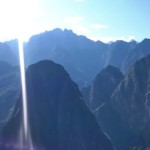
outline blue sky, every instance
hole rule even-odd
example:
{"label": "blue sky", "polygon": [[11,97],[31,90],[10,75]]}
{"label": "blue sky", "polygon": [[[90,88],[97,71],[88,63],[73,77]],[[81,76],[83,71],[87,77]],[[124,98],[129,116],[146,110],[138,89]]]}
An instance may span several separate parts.
{"label": "blue sky", "polygon": [[7,40],[13,38],[20,37],[26,41],[31,35],[46,31],[47,30],[51,30],[58,27],[64,29],[64,28],[71,29],[76,33],[80,35],[84,35],[94,40],[100,40],[105,42],[119,40],[124,40],[128,41],[132,39],[139,41],[143,40],[145,38],[150,38],[149,30],[150,26],[150,21],[149,17],[150,11],[149,7],[150,5],[150,0],[12,0],[6,0],[0,3],[0,16],[1,20],[0,31],[0,41]]}

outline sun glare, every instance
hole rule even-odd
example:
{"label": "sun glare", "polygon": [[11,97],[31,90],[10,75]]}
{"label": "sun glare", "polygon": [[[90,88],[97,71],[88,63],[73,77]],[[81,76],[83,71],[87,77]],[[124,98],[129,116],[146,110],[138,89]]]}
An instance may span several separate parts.
{"label": "sun glare", "polygon": [[22,39],[25,39],[31,34],[33,27],[34,22],[38,16],[39,9],[39,5],[38,0],[5,0],[0,2],[0,11],[1,25],[0,32],[2,37],[3,35],[3,38],[11,38],[18,37]]}
{"label": "sun glare", "polygon": [[23,42],[19,39],[18,38],[19,44],[19,51],[20,65],[21,80],[22,88],[22,92],[23,106],[23,118],[24,132],[26,135],[28,132],[28,117],[27,113],[28,115],[27,110],[27,98],[26,87],[25,72],[24,56],[23,51]]}

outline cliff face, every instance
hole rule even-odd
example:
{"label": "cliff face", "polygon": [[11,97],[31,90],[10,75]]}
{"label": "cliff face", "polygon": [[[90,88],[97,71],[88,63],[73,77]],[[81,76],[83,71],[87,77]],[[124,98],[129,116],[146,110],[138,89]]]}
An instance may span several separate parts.
{"label": "cliff face", "polygon": [[19,67],[13,67],[7,63],[2,61],[0,61],[0,135],[3,126],[9,116],[8,116],[12,109],[15,103],[19,97],[20,93],[20,74]]}
{"label": "cliff face", "polygon": [[[129,132],[124,126],[121,120],[120,119],[119,115],[115,112],[110,104],[111,100],[111,97],[114,91],[118,85],[124,78],[123,74],[122,74],[118,68],[114,67],[109,65],[100,72],[95,78],[92,84],[86,88],[83,89],[82,92],[85,98],[85,101],[88,106],[95,115],[97,119],[97,120],[104,131],[111,137],[113,145],[118,149],[119,146],[119,150],[120,149],[124,148],[122,146],[124,141],[124,138],[123,137],[128,134]],[[123,140],[121,140],[122,138],[123,138]]]}
{"label": "cliff face", "polygon": [[[112,139],[113,143],[117,149],[131,150],[136,149],[140,149],[144,150],[148,147],[150,146],[150,131],[150,77],[150,56],[148,56],[138,61],[133,65],[128,73],[123,80],[122,80],[114,91],[112,95],[108,104],[106,105],[100,110],[97,118],[104,128],[105,131],[109,134]],[[110,124],[112,124],[110,129],[109,126]]]}
{"label": "cliff face", "polygon": [[149,113],[150,107],[150,56],[147,56],[134,64],[131,68],[128,74],[125,78],[120,84],[114,92],[112,96],[111,101],[112,106],[122,119],[122,120],[135,135],[137,135],[137,143],[142,146],[144,147],[149,146],[150,140],[149,124],[150,122],[150,111]]}
{"label": "cliff face", "polygon": [[[103,70],[96,78],[91,86],[83,90],[85,97],[89,98],[87,102],[89,107],[95,114],[98,121],[103,129],[111,138],[113,144],[117,150],[128,150],[139,149],[144,150],[150,146],[150,105],[150,56],[148,56],[136,62],[130,69],[127,75],[124,77],[117,73],[118,74],[113,77],[117,82],[110,82],[115,80],[108,80],[112,78],[112,72],[108,71],[111,68],[109,67]],[[112,83],[117,83],[113,85]]]}
{"label": "cliff face", "polygon": [[[64,150],[62,149],[69,150],[111,150],[113,149],[110,141],[102,131],[98,125],[94,116],[88,109],[85,105],[82,99],[82,96],[76,84],[71,80],[69,76],[64,69],[64,68],[50,61],[42,61],[38,63],[29,67],[26,73],[27,92],[28,104],[28,108],[29,124],[31,133],[31,137],[33,141],[34,145],[42,147],[46,150]],[[17,103],[11,118],[6,125],[3,134],[3,138],[9,140],[9,141],[13,139],[13,141],[17,139],[18,130],[22,121],[21,116],[22,112],[21,103],[21,97]],[[11,146],[11,150],[13,149]]]}
{"label": "cliff face", "polygon": [[83,89],[82,92],[85,98],[86,102],[90,108],[94,111],[98,111],[99,108],[109,101],[110,98],[113,92],[119,83],[123,78],[124,77],[123,75],[118,68],[114,67],[109,65],[100,72],[95,78],[92,84],[88,87]]}

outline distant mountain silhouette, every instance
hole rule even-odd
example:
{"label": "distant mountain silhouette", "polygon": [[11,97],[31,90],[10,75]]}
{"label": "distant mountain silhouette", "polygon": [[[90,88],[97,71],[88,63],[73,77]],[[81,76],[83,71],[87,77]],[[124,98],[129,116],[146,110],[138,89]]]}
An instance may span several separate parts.
{"label": "distant mountain silhouette", "polygon": [[[41,60],[45,60],[46,59],[51,60],[59,64],[63,65],[74,81],[79,85],[80,89],[88,85],[94,79],[98,72],[105,68],[106,66],[110,65],[114,66],[118,68],[125,74],[126,74],[131,66],[138,60],[146,55],[150,54],[150,48],[149,50],[150,40],[146,39],[139,43],[133,40],[129,42],[122,41],[120,40],[106,44],[100,41],[95,42],[89,39],[84,36],[80,36],[67,29],[63,30],[56,28],[56,29],[32,36],[28,42],[24,43],[25,61],[26,67]],[[19,61],[18,56],[19,58],[18,51],[17,40],[11,40],[1,44],[10,49],[12,54],[10,54],[5,49],[5,53],[3,53],[4,48],[0,48],[0,59],[14,65],[17,65]],[[15,55],[15,60],[14,58]]]}
{"label": "distant mountain silhouette", "polygon": [[122,69],[123,70],[126,72],[128,71],[130,66],[136,62],[138,60],[148,55],[149,53],[150,55],[150,39],[144,39],[141,43],[137,44],[132,51],[129,52],[131,53],[129,53],[127,58],[126,59],[124,63],[124,67],[123,65]]}
{"label": "distant mountain silhouette", "polygon": [[86,37],[82,36],[78,36],[70,30],[65,30],[63,31],[59,29],[55,29],[55,30],[47,32],[31,37],[28,43],[26,44],[25,49],[25,58],[27,66],[41,60],[48,59],[52,60],[64,66],[65,68],[69,73],[71,77],[74,81],[78,83],[78,85],[83,86],[87,84],[91,79],[93,79],[100,69],[102,69],[104,65],[104,61],[105,57],[104,56],[107,45],[101,42],[95,42],[86,38]]}
{"label": "distant mountain silhouette", "polygon": [[[34,145],[43,147],[46,150],[109,150],[113,150],[110,140],[106,136],[102,131],[99,126],[94,116],[88,109],[84,103],[82,96],[76,84],[72,81],[67,73],[62,66],[56,64],[51,61],[46,60],[30,66],[26,72],[28,107],[29,123],[30,127],[31,135]],[[10,119],[6,125],[3,132],[3,139],[7,140],[13,138],[13,142],[15,138],[16,139],[19,131],[18,130],[22,120],[21,117],[22,112],[21,97],[17,103],[12,115]],[[12,146],[10,150],[13,150]]]}
{"label": "distant mountain silhouette", "polygon": [[74,33],[70,30],[65,29],[64,31],[58,28],[51,31],[48,31],[31,37],[29,41],[25,45],[25,58],[27,66],[36,62],[47,59],[52,60],[64,66],[69,73],[71,77],[81,88],[85,86],[94,79],[97,73],[107,66],[112,65],[119,68],[122,72],[126,73],[131,66],[133,64],[142,57],[150,54],[150,50],[148,49],[149,45],[149,41],[150,40],[146,39],[140,43],[132,40],[131,42],[120,41],[112,42],[109,45],[99,41],[95,42],[89,39],[84,36],[79,36]]}
{"label": "distant mountain silhouette", "polygon": [[[107,53],[106,57],[105,66],[111,65],[116,67],[120,69],[121,71],[125,72],[124,67],[125,64],[126,66],[126,61],[128,61],[127,58],[129,54],[130,53],[131,53],[137,44],[135,41],[127,42],[119,40],[117,41],[112,43],[108,46]],[[125,67],[131,67],[129,66],[133,63],[129,63],[128,66]]]}

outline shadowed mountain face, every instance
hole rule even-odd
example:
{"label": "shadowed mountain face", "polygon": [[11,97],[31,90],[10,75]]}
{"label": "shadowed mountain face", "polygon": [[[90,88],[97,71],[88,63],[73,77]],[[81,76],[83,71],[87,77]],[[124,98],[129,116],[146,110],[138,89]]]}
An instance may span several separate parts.
{"label": "shadowed mountain face", "polygon": [[[107,150],[111,150],[113,149],[110,141],[103,133],[98,125],[94,116],[88,109],[85,105],[83,101],[82,96],[77,86],[70,78],[62,66],[56,64],[50,61],[42,61],[38,63],[29,67],[26,73],[27,94],[28,102],[28,107],[29,123],[30,127],[31,135],[34,145],[42,147],[46,150]],[[3,134],[3,139],[11,140],[16,141],[22,119],[21,118],[22,111],[21,98],[20,98],[17,103],[11,118],[6,125]],[[10,150],[13,150],[12,146]]]}
{"label": "shadowed mountain face", "polygon": [[125,125],[129,128],[136,137],[136,139],[132,144],[136,146],[140,146],[146,148],[144,147],[150,146],[150,114],[149,109],[150,111],[150,55],[136,62],[131,68],[128,74],[120,84],[114,92],[111,99],[111,104],[113,108],[120,116],[120,117]]}
{"label": "shadowed mountain face", "polygon": [[123,78],[124,77],[123,75],[118,68],[114,67],[109,65],[105,68],[96,76],[94,81],[93,82],[89,87],[85,88],[84,88],[82,92],[85,98],[86,102],[92,111],[95,111],[103,105],[108,102],[113,92],[119,83]]}
{"label": "shadowed mountain face", "polygon": [[[97,97],[96,102],[98,109],[92,111],[95,112],[97,119],[101,125],[104,131],[111,137],[113,145],[115,146],[117,150],[131,150],[136,149],[144,150],[148,147],[150,147],[150,55],[136,62],[131,68],[128,74],[122,80],[118,81],[118,87],[116,83],[116,88],[110,91],[111,83],[109,79],[103,80],[107,77],[106,73],[103,79],[101,73],[97,76],[101,76],[102,80],[94,80],[98,82],[93,84],[99,85],[99,87],[104,87],[98,90],[94,85],[91,89],[90,94],[96,93]],[[109,77],[111,78],[111,72],[107,71]],[[95,96],[91,96],[93,100]],[[94,100],[93,101],[90,102],[94,103]],[[116,75],[117,79],[119,79]]]}
{"label": "shadowed mountain face", "polygon": [[9,71],[10,73],[11,68],[11,67],[12,66],[7,63],[3,61],[0,61],[0,77],[4,76],[3,75],[8,73]]}
{"label": "shadowed mountain face", "polygon": [[3,128],[4,123],[6,120],[17,99],[19,98],[20,92],[20,72],[18,67],[13,67],[7,63],[5,62],[0,61],[0,133],[1,131],[2,126]]}
{"label": "shadowed mountain face", "polygon": [[83,89],[82,92],[85,98],[87,104],[91,111],[93,111],[99,123],[104,131],[111,137],[113,145],[117,148],[118,148],[119,143],[121,145],[118,150],[122,149],[124,147],[121,147],[123,143],[117,141],[119,140],[123,137],[129,133],[124,126],[120,119],[118,114],[113,110],[110,104],[110,101],[112,94],[120,82],[124,77],[123,75],[118,68],[112,66],[108,66],[102,70],[96,77],[93,82],[89,87]]}

